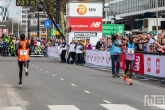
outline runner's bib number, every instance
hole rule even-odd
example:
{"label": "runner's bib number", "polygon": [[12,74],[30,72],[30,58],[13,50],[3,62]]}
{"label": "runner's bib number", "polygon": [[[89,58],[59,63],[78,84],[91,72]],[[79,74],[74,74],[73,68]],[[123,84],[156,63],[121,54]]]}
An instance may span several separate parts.
{"label": "runner's bib number", "polygon": [[20,50],[20,55],[28,55],[28,54],[27,50]]}
{"label": "runner's bib number", "polygon": [[134,48],[128,48],[128,54],[134,54]]}

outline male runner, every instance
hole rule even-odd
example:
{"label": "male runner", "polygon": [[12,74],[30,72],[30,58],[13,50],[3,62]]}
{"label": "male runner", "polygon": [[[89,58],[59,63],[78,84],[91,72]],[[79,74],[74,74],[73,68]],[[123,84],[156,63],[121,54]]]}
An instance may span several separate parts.
{"label": "male runner", "polygon": [[30,47],[29,43],[25,40],[25,34],[21,34],[20,37],[20,41],[17,45],[17,52],[18,60],[19,72],[19,76],[20,80],[19,85],[22,86],[22,76],[23,66],[25,69],[25,75],[28,76],[28,71],[29,57],[29,51]]}

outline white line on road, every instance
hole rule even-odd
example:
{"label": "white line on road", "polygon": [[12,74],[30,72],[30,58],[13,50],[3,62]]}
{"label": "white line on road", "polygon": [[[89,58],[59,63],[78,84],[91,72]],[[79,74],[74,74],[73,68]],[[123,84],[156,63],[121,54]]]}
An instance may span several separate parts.
{"label": "white line on road", "polygon": [[51,110],[80,110],[80,109],[73,105],[48,105],[48,108]]}
{"label": "white line on road", "polygon": [[20,107],[0,107],[0,110],[24,110]]}
{"label": "white line on road", "polygon": [[59,79],[63,80],[65,79],[61,78]]}
{"label": "white line on road", "polygon": [[75,84],[71,84],[73,86],[77,86]]}
{"label": "white line on road", "polygon": [[55,76],[53,73],[52,76]]}
{"label": "white line on road", "polygon": [[89,94],[91,92],[87,91],[83,91]]}
{"label": "white line on road", "polygon": [[39,69],[42,71],[44,69]]}
{"label": "white line on road", "polygon": [[102,100],[105,102],[109,104],[112,103],[106,100]]}
{"label": "white line on road", "polygon": [[49,73],[47,70],[46,73]]}
{"label": "white line on road", "polygon": [[36,68],[38,68],[37,65]]}

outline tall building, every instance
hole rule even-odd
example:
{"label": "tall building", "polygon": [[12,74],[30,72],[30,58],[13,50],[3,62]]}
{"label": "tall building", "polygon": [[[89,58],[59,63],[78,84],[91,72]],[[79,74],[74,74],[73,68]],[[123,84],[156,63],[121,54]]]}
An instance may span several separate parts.
{"label": "tall building", "polygon": [[2,0],[0,0],[0,22],[6,22],[8,18],[9,14],[7,7],[3,7],[2,2]]}
{"label": "tall building", "polygon": [[[148,21],[152,21],[151,23],[155,22],[157,22],[156,19],[156,12],[158,9],[158,18],[159,16],[158,22],[158,26],[161,26],[161,21],[165,21],[164,17],[165,13],[165,0],[107,0],[108,4],[109,2],[110,12],[109,10],[107,14],[110,18],[111,17],[115,15],[115,16],[123,18],[122,20],[117,20],[116,23],[118,23],[125,24],[126,30],[137,29],[137,28],[144,29],[150,22]],[[148,19],[148,20],[147,24],[145,21],[144,19]],[[147,31],[151,31],[156,29],[150,29]],[[152,26],[156,26],[156,23],[154,23]],[[157,6],[157,2],[155,1],[158,1],[158,8]],[[153,28],[155,27],[151,27]]]}
{"label": "tall building", "polygon": [[[28,31],[27,27],[28,29],[28,10],[29,12],[29,20],[32,19],[38,19],[38,12],[36,8],[36,7],[29,8],[23,7],[22,6],[21,13],[22,11],[21,16],[22,16],[21,21],[22,26],[25,28],[25,33],[27,29],[27,31]],[[47,18],[47,13],[42,11],[39,11],[39,21],[40,31],[39,29],[40,33],[41,38],[42,37],[46,37],[47,35],[46,31],[47,31],[45,27],[44,29],[44,20],[48,19]],[[37,37],[37,31],[38,33],[37,27],[39,26],[30,26],[30,35],[34,37]]]}

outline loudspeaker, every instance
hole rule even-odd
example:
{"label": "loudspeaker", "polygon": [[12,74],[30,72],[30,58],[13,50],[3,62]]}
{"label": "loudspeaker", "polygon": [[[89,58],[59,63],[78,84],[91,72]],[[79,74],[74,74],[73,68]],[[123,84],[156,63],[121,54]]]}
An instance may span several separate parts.
{"label": "loudspeaker", "polygon": [[161,29],[165,29],[165,21],[161,21]]}

